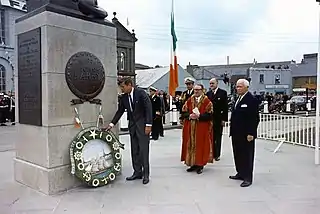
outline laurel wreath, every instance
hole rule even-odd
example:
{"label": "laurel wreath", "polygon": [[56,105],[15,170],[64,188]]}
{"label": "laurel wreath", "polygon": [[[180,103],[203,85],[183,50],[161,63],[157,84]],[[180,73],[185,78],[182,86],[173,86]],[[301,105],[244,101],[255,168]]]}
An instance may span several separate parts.
{"label": "laurel wreath", "polygon": [[[95,187],[103,186],[108,184],[115,180],[118,174],[120,174],[122,166],[121,163],[121,156],[120,149],[124,149],[124,144],[121,144],[119,140],[113,132],[109,131],[103,131],[96,127],[90,127],[80,131],[75,137],[72,141],[70,147],[71,173],[90,186]],[[94,139],[98,139],[106,143],[111,149],[111,154],[113,161],[113,165],[107,168],[101,172],[95,174],[86,170],[82,151],[85,145],[89,142]]]}

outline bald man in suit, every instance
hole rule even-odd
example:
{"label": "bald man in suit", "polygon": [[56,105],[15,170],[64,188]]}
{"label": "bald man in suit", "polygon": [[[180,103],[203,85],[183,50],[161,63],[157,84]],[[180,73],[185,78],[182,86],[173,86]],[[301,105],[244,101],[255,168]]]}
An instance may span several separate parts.
{"label": "bald man in suit", "polygon": [[239,96],[233,108],[231,116],[230,131],[230,135],[232,139],[232,143],[234,158],[235,166],[237,174],[228,178],[235,180],[242,180],[241,187],[248,187],[252,184],[253,180],[254,157],[255,149],[255,140],[257,136],[257,130],[260,119],[259,116],[259,105],[257,99],[248,91],[249,87],[249,82],[244,79],[239,79],[236,85],[236,89]]}

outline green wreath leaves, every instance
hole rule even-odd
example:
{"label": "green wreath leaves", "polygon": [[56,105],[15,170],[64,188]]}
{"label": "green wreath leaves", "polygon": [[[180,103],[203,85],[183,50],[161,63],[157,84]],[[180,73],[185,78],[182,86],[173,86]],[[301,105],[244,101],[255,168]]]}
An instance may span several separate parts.
{"label": "green wreath leaves", "polygon": [[[119,140],[113,132],[109,131],[103,131],[96,127],[90,127],[85,129],[84,129],[77,134],[71,143],[70,148],[71,173],[90,186],[97,187],[106,185],[114,181],[121,171],[122,166],[121,163],[121,156],[120,149],[124,149],[124,144],[121,144]],[[101,143],[105,143],[110,148],[111,152],[107,154],[103,151],[101,154],[101,152],[94,157],[89,160],[84,160],[84,149],[88,143],[96,142],[97,139]]]}

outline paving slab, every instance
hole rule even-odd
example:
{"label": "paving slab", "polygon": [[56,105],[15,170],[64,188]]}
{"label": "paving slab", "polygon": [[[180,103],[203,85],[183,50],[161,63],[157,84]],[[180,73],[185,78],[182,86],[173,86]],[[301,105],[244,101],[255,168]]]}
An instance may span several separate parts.
{"label": "paving slab", "polygon": [[0,173],[0,214],[122,214],[232,214],[236,213],[257,214],[318,214],[320,209],[320,167],[314,165],[314,150],[304,147],[285,144],[281,147],[278,153],[274,154],[273,150],[277,147],[277,142],[257,140],[255,175],[254,184],[248,188],[241,188],[239,181],[228,180],[228,176],[234,174],[233,158],[230,139],[223,135],[223,148],[221,161],[208,165],[205,169],[203,174],[187,173],[186,168],[180,161],[181,137],[181,129],[165,131],[165,137],[151,143],[150,161],[151,165],[151,182],[147,185],[142,185],[141,181],[126,182],[124,177],[132,174],[130,151],[129,135],[123,135],[119,138],[127,146],[123,152],[123,172],[116,182],[107,186],[99,188],[91,188],[84,186],[53,196],[47,196],[14,182],[13,169],[15,127],[0,127],[0,158],[2,169]]}

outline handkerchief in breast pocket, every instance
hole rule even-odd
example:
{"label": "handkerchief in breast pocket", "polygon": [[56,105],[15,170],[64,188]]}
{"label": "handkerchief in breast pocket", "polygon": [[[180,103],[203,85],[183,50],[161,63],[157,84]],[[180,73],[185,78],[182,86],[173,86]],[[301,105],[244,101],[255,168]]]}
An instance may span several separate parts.
{"label": "handkerchief in breast pocket", "polygon": [[243,108],[247,107],[247,104],[242,104],[241,107]]}

